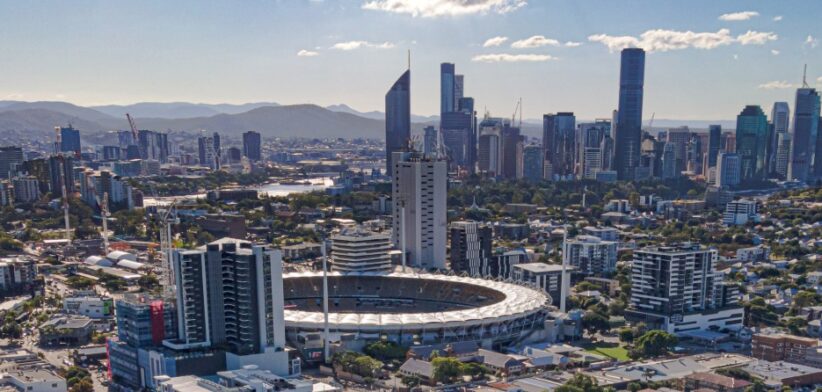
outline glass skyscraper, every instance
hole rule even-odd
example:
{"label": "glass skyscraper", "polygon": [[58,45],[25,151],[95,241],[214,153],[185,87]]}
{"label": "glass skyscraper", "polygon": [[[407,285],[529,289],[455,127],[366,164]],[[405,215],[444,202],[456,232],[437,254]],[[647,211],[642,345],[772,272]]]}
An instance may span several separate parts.
{"label": "glass skyscraper", "polygon": [[708,158],[708,167],[716,167],[718,154],[721,148],[721,125],[709,125],[709,135]]}
{"label": "glass skyscraper", "polygon": [[410,134],[410,69],[402,74],[392,86],[386,94],[385,99],[385,130],[387,169],[386,174],[390,174],[393,170],[392,157],[393,152],[400,151],[406,149]]}
{"label": "glass skyscraper", "polygon": [[740,158],[740,177],[742,181],[765,178],[768,137],[768,123],[767,118],[760,106],[754,105],[747,105],[737,117],[736,134],[736,152]]}
{"label": "glass skyscraper", "polygon": [[820,109],[820,98],[818,92],[812,88],[799,88],[796,93],[792,140],[793,145],[791,149],[792,157],[789,169],[789,178],[804,181],[814,176],[814,161],[818,136]]}
{"label": "glass skyscraper", "polygon": [[60,130],[61,141],[60,146],[60,152],[71,152],[78,156],[80,155],[81,149],[80,133],[79,130],[75,129],[70,125],[66,127],[61,127]]}
{"label": "glass skyscraper", "polygon": [[621,53],[620,85],[618,111],[615,138],[615,166],[619,180],[632,180],[640,161],[640,154],[642,119],[643,90],[644,86],[645,51],[637,48],[626,48]]}
{"label": "glass skyscraper", "polygon": [[456,107],[455,96],[456,86],[455,65],[452,63],[442,63],[440,75],[441,79],[441,114],[455,111]]}

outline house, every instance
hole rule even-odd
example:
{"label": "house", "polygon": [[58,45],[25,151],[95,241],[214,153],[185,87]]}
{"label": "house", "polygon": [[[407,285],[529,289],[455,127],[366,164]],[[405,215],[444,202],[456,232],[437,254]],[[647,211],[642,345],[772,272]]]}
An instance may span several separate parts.
{"label": "house", "polygon": [[510,355],[504,354],[489,350],[481,349],[477,352],[481,359],[481,363],[490,369],[502,374],[509,375],[517,374],[522,372],[524,368],[524,364],[519,360]]}
{"label": "house", "polygon": [[426,360],[430,358],[432,353],[436,351],[439,356],[455,357],[464,362],[472,360],[478,356],[479,344],[474,341],[463,341],[431,345],[417,346],[413,346],[407,351],[406,358],[412,358]]}
{"label": "house", "polygon": [[743,392],[751,383],[751,382],[708,372],[699,372],[686,376],[684,379],[685,390],[696,390],[703,388],[719,392]]}

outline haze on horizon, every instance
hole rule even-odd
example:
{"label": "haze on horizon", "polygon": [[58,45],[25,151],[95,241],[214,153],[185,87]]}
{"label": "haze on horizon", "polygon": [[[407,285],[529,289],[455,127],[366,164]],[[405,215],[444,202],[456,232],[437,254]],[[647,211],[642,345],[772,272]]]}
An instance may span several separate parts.
{"label": "haze on horizon", "polygon": [[439,111],[439,63],[454,62],[458,73],[465,75],[466,95],[475,97],[480,113],[485,107],[494,115],[509,116],[522,96],[524,118],[537,118],[548,112],[574,111],[580,119],[608,117],[617,104],[619,49],[635,45],[647,49],[644,117],[680,119],[731,119],[747,104],[760,104],[768,112],[774,100],[793,103],[794,89],[800,85],[803,64],[808,64],[808,84],[822,88],[822,53],[818,15],[822,15],[822,2],[812,1],[753,3],[741,1],[652,2],[484,0],[390,0],[199,2],[187,0],[178,2],[58,1],[28,2],[0,1],[0,37],[4,50],[0,80],[0,100],[65,101],[84,106],[176,101],[217,103],[276,102],[282,104],[314,103],[323,106],[343,103],[361,111],[383,110],[384,93],[406,67],[406,50],[411,50],[412,113],[433,115]]}

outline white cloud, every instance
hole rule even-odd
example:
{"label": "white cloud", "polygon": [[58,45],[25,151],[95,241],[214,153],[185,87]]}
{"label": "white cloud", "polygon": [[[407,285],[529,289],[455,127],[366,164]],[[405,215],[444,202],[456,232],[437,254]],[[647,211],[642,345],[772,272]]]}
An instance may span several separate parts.
{"label": "white cloud", "polygon": [[783,16],[779,15],[774,17],[773,16],[773,21],[778,22],[782,20],[783,18]]}
{"label": "white cloud", "polygon": [[484,62],[488,63],[505,62],[542,62],[557,59],[554,57],[549,55],[537,54],[513,54],[502,53],[498,54],[487,54],[474,56],[471,60],[475,62]]}
{"label": "white cloud", "polygon": [[304,50],[300,50],[297,54],[298,57],[312,57],[317,56],[320,54],[316,51],[307,50],[303,49]]}
{"label": "white cloud", "polygon": [[637,47],[642,48],[649,52],[661,52],[691,48],[710,50],[735,43],[744,45],[763,44],[768,41],[776,40],[779,36],[770,32],[749,31],[745,34],[733,37],[728,29],[721,29],[716,32],[700,32],[657,29],[645,31],[639,37],[629,36],[612,36],[605,34],[596,34],[588,37],[588,41],[602,43],[612,52],[631,47]]}
{"label": "white cloud", "polygon": [[564,45],[564,46],[569,47],[577,47],[582,45],[582,43],[581,42],[567,41]]}
{"label": "white cloud", "polygon": [[818,83],[822,84],[822,77],[818,77],[817,79],[817,83]]}
{"label": "white cloud", "polygon": [[771,81],[759,85],[758,88],[763,89],[788,89],[796,87],[796,86],[792,84],[785,81]]}
{"label": "white cloud", "polygon": [[495,36],[497,37],[490,38],[485,41],[483,45],[483,47],[493,47],[498,46],[502,44],[508,40],[508,37],[500,36]]}
{"label": "white cloud", "polygon": [[743,45],[760,45],[764,44],[769,41],[774,41],[778,39],[778,35],[774,33],[770,32],[761,32],[753,31],[749,30],[744,34],[738,36],[737,39],[738,42]]}
{"label": "white cloud", "polygon": [[806,39],[804,44],[812,48],[816,48],[818,46],[819,42],[819,40],[811,35],[808,35]]}
{"label": "white cloud", "polygon": [[547,38],[541,35],[535,35],[528,38],[521,40],[516,41],[511,44],[512,48],[522,49],[527,48],[533,48],[545,46],[560,46],[560,42],[558,40]]}
{"label": "white cloud", "polygon": [[395,45],[390,42],[376,43],[365,41],[360,40],[358,41],[350,41],[337,43],[332,46],[332,49],[348,51],[363,48],[386,49],[392,49]]}
{"label": "white cloud", "polygon": [[370,0],[363,3],[362,8],[368,10],[373,10],[410,15],[414,17],[420,17],[427,18],[445,16],[455,16],[492,13],[503,14],[514,11],[526,5],[527,0]]}
{"label": "white cloud", "polygon": [[730,13],[724,14],[719,16],[718,20],[729,21],[743,21],[748,20],[754,17],[759,16],[759,13],[755,11],[744,11],[740,12]]}
{"label": "white cloud", "polygon": [[778,50],[772,49],[771,52],[772,55],[776,56],[780,54],[780,51]]}

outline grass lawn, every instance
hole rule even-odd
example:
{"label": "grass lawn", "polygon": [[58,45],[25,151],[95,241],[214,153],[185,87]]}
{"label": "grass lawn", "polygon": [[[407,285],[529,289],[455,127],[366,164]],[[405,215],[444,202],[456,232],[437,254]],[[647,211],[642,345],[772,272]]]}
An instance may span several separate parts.
{"label": "grass lawn", "polygon": [[624,347],[620,346],[613,346],[609,345],[607,346],[595,346],[589,347],[584,350],[595,353],[603,355],[614,359],[620,361],[627,361],[631,359],[628,355],[628,351]]}

